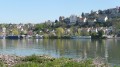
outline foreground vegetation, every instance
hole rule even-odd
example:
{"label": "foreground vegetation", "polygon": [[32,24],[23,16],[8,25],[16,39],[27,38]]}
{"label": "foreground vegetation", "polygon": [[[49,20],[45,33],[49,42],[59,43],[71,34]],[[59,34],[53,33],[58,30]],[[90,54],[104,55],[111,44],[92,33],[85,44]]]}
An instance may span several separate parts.
{"label": "foreground vegetation", "polygon": [[108,65],[104,63],[105,64],[95,64],[93,61],[95,60],[89,59],[84,60],[78,59],[64,58],[54,58],[47,56],[41,56],[31,55],[33,56],[19,57],[20,58],[16,57],[18,58],[14,57],[16,58],[12,61],[11,62],[17,61],[17,63],[9,64],[9,61],[7,64],[4,57],[4,59],[0,58],[1,59],[0,63],[0,67],[99,67],[97,66],[102,67],[108,67]]}

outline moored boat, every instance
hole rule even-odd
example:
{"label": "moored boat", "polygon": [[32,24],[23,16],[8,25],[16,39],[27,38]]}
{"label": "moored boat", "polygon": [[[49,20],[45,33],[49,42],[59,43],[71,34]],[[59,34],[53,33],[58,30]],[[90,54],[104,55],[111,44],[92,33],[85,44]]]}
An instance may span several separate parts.
{"label": "moored boat", "polygon": [[6,39],[22,39],[23,37],[19,35],[10,35],[6,36]]}
{"label": "moored boat", "polygon": [[40,35],[36,34],[35,39],[43,39],[43,35]]}
{"label": "moored boat", "polygon": [[75,39],[91,39],[91,36],[73,36],[70,38]]}

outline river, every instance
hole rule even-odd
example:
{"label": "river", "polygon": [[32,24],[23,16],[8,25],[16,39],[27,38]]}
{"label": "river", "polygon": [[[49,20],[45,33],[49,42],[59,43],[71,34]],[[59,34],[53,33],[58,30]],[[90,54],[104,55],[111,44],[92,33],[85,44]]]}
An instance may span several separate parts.
{"label": "river", "polygon": [[49,55],[53,57],[59,57],[76,58],[82,58],[80,59],[88,58],[92,58],[101,57],[106,59],[109,63],[116,64],[120,64],[120,40],[118,39],[113,39],[99,40],[83,39],[29,39],[17,40],[13,40],[1,39],[0,42],[0,54],[14,54],[20,56],[26,56],[34,54],[41,55]]}

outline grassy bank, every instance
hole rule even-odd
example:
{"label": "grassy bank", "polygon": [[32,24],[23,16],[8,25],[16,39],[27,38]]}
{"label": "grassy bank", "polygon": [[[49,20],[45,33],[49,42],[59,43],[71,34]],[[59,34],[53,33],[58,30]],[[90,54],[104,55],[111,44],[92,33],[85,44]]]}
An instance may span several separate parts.
{"label": "grassy bank", "polygon": [[99,65],[99,67],[107,67],[109,66],[106,64],[97,64],[97,65],[94,63],[92,59],[81,60],[77,59],[65,58],[54,58],[47,56],[39,56],[34,55],[30,56],[22,57],[17,58],[19,57],[16,58],[15,56],[15,60],[14,58],[12,62],[16,62],[15,61],[17,62],[10,65],[10,63],[6,63],[5,59],[2,59],[1,57],[0,67],[98,67],[98,66]]}

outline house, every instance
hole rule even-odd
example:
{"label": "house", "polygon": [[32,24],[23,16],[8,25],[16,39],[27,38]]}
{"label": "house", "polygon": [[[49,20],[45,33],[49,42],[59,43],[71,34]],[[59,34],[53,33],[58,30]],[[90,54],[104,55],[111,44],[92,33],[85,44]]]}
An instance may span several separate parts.
{"label": "house", "polygon": [[56,36],[55,30],[54,29],[50,31],[50,35],[55,36]]}
{"label": "house", "polygon": [[85,17],[80,17],[82,18],[77,18],[78,23],[79,22],[83,22],[83,23],[87,22],[87,18]]}
{"label": "house", "polygon": [[97,18],[97,22],[106,22],[108,20],[108,16],[102,15],[101,15]]}
{"label": "house", "polygon": [[2,29],[3,34],[4,33],[6,33],[6,28],[4,26]]}
{"label": "house", "polygon": [[88,25],[92,25],[97,21],[96,18],[89,18],[87,19]]}
{"label": "house", "polygon": [[27,33],[27,35],[33,35],[33,31],[31,30],[30,29]]}
{"label": "house", "polygon": [[71,15],[70,18],[70,25],[75,24],[77,21],[77,16],[75,15]]}
{"label": "house", "polygon": [[64,16],[60,16],[59,18],[59,22],[63,22],[65,18]]}
{"label": "house", "polygon": [[120,17],[119,10],[120,12],[119,7],[114,8],[108,9],[109,14],[107,14],[109,18],[113,18]]}
{"label": "house", "polygon": [[84,18],[83,19],[84,24],[86,21],[87,23],[87,18],[86,17]]}
{"label": "house", "polygon": [[96,11],[92,12],[91,15],[90,13],[88,18],[94,18],[98,17],[98,11]]}
{"label": "house", "polygon": [[81,36],[88,36],[90,31],[90,28],[83,28],[79,29],[81,30]]}
{"label": "house", "polygon": [[65,34],[69,35],[71,31],[68,27],[68,30],[66,27],[65,30]]}
{"label": "house", "polygon": [[90,32],[91,28],[87,28],[87,32]]}
{"label": "house", "polygon": [[109,27],[105,30],[107,30],[106,33],[108,35],[112,34],[113,30],[113,27],[111,27],[113,26]]}
{"label": "house", "polygon": [[79,25],[83,25],[87,22],[87,18],[85,17],[79,17],[78,16],[77,21],[79,24]]}
{"label": "house", "polygon": [[85,13],[84,16],[85,17],[89,17],[89,13]]}
{"label": "house", "polygon": [[111,14],[115,14],[119,12],[119,8],[117,7],[115,8],[113,8],[109,9],[109,10]]}
{"label": "house", "polygon": [[105,10],[101,12],[103,15],[106,14],[106,10]]}
{"label": "house", "polygon": [[91,30],[89,31],[93,32],[91,33],[96,32],[97,34],[98,30],[97,28],[91,28]]}

